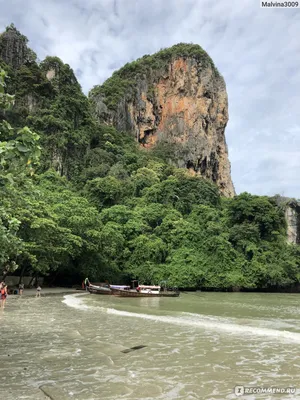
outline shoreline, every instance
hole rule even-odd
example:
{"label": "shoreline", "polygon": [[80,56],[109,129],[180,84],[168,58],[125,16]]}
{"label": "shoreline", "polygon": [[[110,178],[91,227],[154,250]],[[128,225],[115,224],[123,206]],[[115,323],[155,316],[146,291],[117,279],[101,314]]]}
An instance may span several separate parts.
{"label": "shoreline", "polygon": [[[41,297],[45,297],[58,295],[67,294],[78,293],[82,291],[80,290],[63,287],[54,287],[52,288],[42,288],[41,293]],[[28,297],[35,297],[36,295],[36,288],[31,288],[33,289],[24,289],[22,296],[18,294],[9,294],[8,297],[9,299],[13,298]]]}

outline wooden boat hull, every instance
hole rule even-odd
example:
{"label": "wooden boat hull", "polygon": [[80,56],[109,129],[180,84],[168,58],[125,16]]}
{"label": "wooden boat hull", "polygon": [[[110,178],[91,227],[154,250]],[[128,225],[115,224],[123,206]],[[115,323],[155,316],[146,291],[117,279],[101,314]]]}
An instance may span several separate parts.
{"label": "wooden boat hull", "polygon": [[125,297],[177,297],[181,294],[178,292],[170,292],[150,293],[142,293],[135,291],[128,290],[124,290],[112,289],[112,294],[116,296]]}
{"label": "wooden boat hull", "polygon": [[88,286],[88,291],[93,294],[107,295],[111,295],[113,294],[111,289],[103,287],[90,286],[89,288]]}

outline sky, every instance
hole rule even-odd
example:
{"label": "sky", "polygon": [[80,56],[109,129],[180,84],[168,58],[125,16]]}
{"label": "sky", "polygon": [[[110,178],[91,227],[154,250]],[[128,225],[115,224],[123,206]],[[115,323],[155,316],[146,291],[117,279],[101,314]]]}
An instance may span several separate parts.
{"label": "sky", "polygon": [[246,191],[254,194],[267,195],[277,194],[300,199],[300,9],[261,9],[259,0],[69,0],[0,0],[0,32],[12,22],[29,40],[29,45],[37,54],[40,61],[47,55],[57,56],[72,67],[86,94],[95,85],[100,84],[121,66],[145,54],[151,54],[161,49],[182,42],[198,44],[207,51],[225,80],[229,99],[229,122],[225,131],[233,180],[237,194]]}

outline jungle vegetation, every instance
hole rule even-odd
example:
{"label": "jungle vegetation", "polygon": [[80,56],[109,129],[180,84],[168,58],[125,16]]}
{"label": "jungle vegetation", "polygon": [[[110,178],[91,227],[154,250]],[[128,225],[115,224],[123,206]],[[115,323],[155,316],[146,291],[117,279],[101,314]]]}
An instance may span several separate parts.
{"label": "jungle vegetation", "polygon": [[[79,283],[87,275],[91,281],[128,282],[135,277],[142,283],[157,283],[167,281],[168,285],[183,288],[203,288],[216,290],[286,288],[298,284],[300,280],[300,247],[287,243],[284,209],[277,205],[276,198],[243,193],[230,199],[222,197],[214,184],[200,177],[189,175],[185,169],[179,169],[167,164],[163,153],[141,149],[130,134],[116,131],[113,127],[99,124],[93,117],[89,101],[82,92],[71,68],[56,57],[48,57],[38,65],[34,58],[15,71],[2,61],[0,79],[0,272],[21,275],[42,275],[51,283],[70,284]],[[141,69],[170,57],[168,49],[155,56],[145,56],[137,65],[127,66],[114,76],[115,94],[125,90],[123,79]],[[46,72],[55,71],[51,80],[46,78]],[[190,51],[201,52],[198,48],[189,47]],[[180,44],[177,50],[185,51],[185,47]]]}

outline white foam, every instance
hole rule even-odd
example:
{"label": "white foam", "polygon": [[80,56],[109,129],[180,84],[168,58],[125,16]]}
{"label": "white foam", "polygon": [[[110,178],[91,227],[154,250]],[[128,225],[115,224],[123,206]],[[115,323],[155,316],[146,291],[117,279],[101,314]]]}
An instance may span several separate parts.
{"label": "white foam", "polygon": [[81,310],[88,310],[90,307],[84,304],[81,298],[79,297],[85,296],[89,293],[78,293],[80,294],[76,294],[66,295],[65,294],[64,299],[62,302],[71,307],[74,308]]}
{"label": "white foam", "polygon": [[63,303],[79,310],[92,310],[97,309],[98,312],[105,312],[109,314],[132,318],[138,318],[163,323],[178,325],[185,327],[196,327],[213,331],[225,332],[229,334],[241,336],[262,337],[287,342],[300,343],[300,333],[253,326],[244,324],[242,325],[233,319],[189,313],[183,313],[178,316],[164,316],[131,312],[118,310],[112,308],[96,307],[85,305],[81,297],[86,295],[86,293],[80,294],[65,295],[64,298]]}
{"label": "white foam", "polygon": [[98,311],[106,312],[106,308],[105,308],[98,306],[92,306],[84,304],[84,300],[80,298],[83,296],[89,295],[90,294],[85,292],[85,293],[66,295],[64,297],[63,303],[70,307],[85,311]]}
{"label": "white foam", "polygon": [[125,311],[116,310],[108,307],[107,311],[109,314],[120,315],[120,316],[140,318],[153,321],[179,325],[183,327],[187,326],[203,328],[215,331],[220,331],[235,335],[261,336],[285,341],[288,342],[300,343],[300,333],[264,328],[260,328],[247,325],[240,325],[236,323],[227,323],[224,317],[221,322],[217,317],[200,315],[195,314],[193,318],[191,313],[189,317],[180,316],[176,317],[170,316],[158,316],[154,315],[133,313]]}

